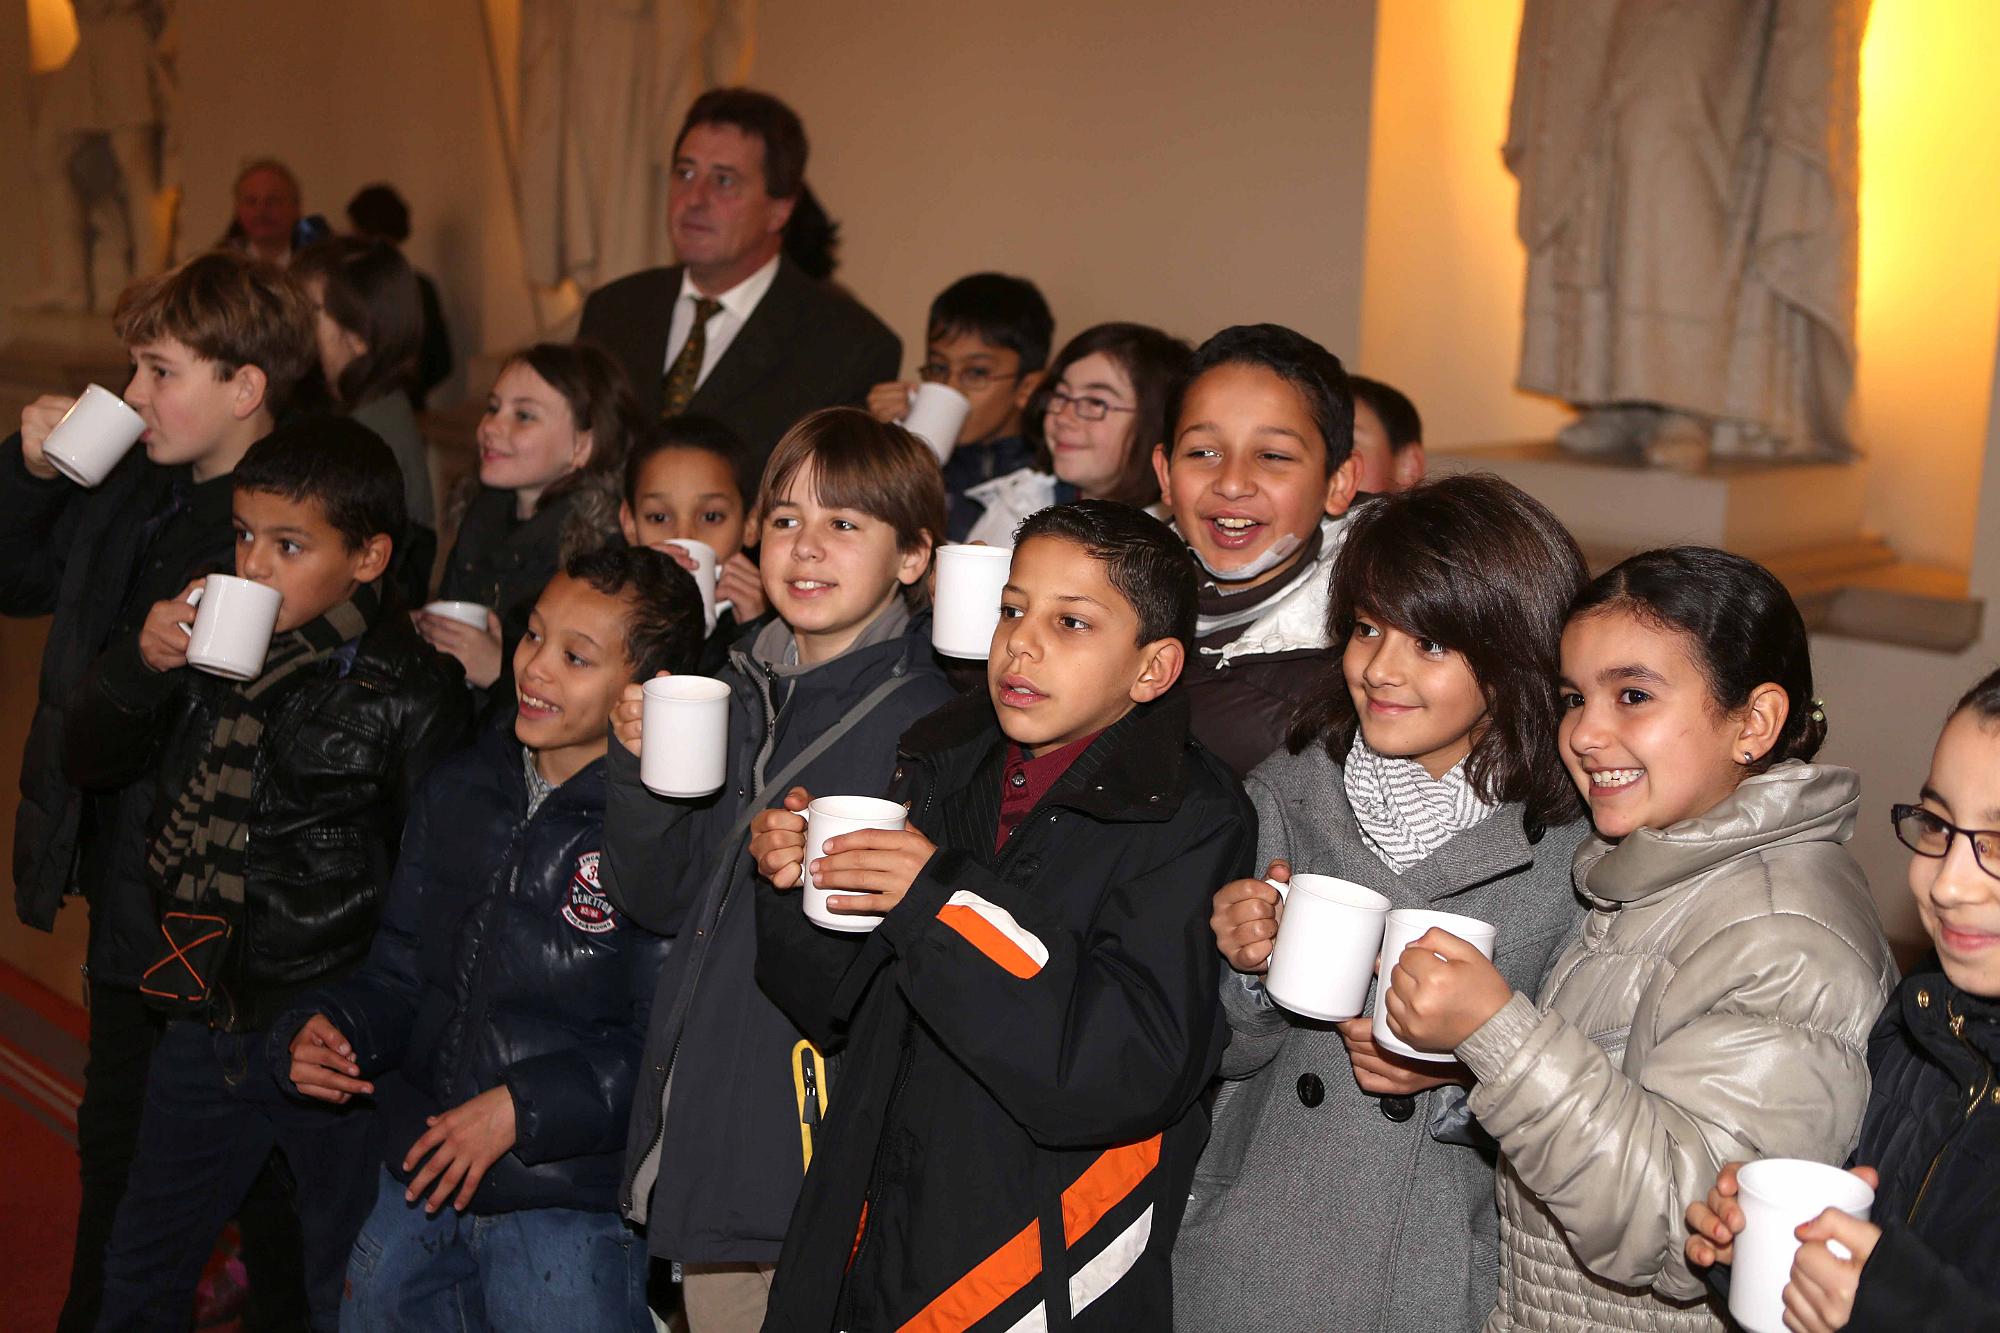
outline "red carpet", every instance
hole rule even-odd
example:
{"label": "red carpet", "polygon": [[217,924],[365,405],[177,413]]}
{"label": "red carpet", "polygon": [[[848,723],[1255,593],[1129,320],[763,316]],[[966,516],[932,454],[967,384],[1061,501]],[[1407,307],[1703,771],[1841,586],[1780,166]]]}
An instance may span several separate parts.
{"label": "red carpet", "polygon": [[86,1021],[82,1009],[53,995],[4,964],[0,964],[0,1172],[8,1205],[0,1210],[0,1251],[10,1258],[0,1269],[0,1303],[8,1326],[25,1330],[53,1329],[66,1290],[79,1194],[75,1150],[75,1114],[81,1087]]}

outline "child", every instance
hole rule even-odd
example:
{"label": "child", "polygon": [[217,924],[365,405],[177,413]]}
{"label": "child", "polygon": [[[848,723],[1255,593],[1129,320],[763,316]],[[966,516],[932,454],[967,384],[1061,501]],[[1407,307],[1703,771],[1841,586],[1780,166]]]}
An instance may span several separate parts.
{"label": "child", "polygon": [[[758,893],[759,981],[818,1043],[845,1046],[824,1138],[785,1242],[766,1328],[774,1330],[1065,1327],[1081,1330],[1165,1329],[1172,1311],[1167,1260],[1207,1121],[1199,1100],[1223,1045],[1213,952],[1205,943],[1206,884],[1248,871],[1254,818],[1229,772],[1190,739],[1185,698],[1174,692],[1194,622],[1195,582],[1173,535],[1143,512],[1108,501],[1045,508],[1022,525],[989,662],[987,696],[970,692],[906,732],[891,796],[910,805],[910,829],[836,837],[810,871],[836,911],[887,913],[872,936],[831,936],[806,921],[794,896]],[[780,890],[799,883],[809,787],[755,821],[758,870]]]}
{"label": "child", "polygon": [[[1496,964],[1513,985],[1534,986],[1580,915],[1569,866],[1589,827],[1556,753],[1557,706],[1550,688],[1565,611],[1588,577],[1576,544],[1553,514],[1515,487],[1492,477],[1446,478],[1358,511],[1333,578],[1328,617],[1343,652],[1283,750],[1254,770],[1247,785],[1259,816],[1259,857],[1275,878],[1306,870],[1371,886],[1400,907],[1463,913],[1498,924]],[[1229,1328],[1254,1306],[1260,1327],[1304,1333],[1330,1326],[1384,1330],[1477,1330],[1494,1304],[1499,1240],[1489,1142],[1465,1131],[1464,1068],[1406,1060],[1373,1042],[1370,1014],[1331,1026],[1277,1008],[1262,987],[1277,930],[1278,893],[1261,879],[1238,879],[1215,893],[1212,931],[1234,974],[1223,977],[1222,1002],[1231,1030],[1215,1121],[1174,1258],[1177,1327]]]}
{"label": "child", "polygon": [[69,1292],[59,1327],[87,1331],[97,1320],[103,1255],[136,1137],[156,1023],[138,995],[138,979],[159,936],[144,867],[151,780],[84,789],[62,769],[69,705],[75,685],[107,646],[134,639],[149,608],[207,569],[226,566],[235,540],[230,524],[230,471],[287,407],[313,360],[312,315],[306,300],[283,275],[233,254],[206,254],[125,291],[113,322],[136,366],[124,396],[147,423],[142,441],[100,487],[88,491],[63,478],[42,454],[44,441],[74,400],[45,395],[23,410],[21,431],[0,448],[0,613],[22,617],[52,615],[22,770],[13,846],[14,900],[23,923],[48,931],[69,894],[89,902],[87,992],[90,1035],[78,1140],[82,1187]]}
{"label": "child", "polygon": [[499,372],[480,423],[478,487],[464,511],[437,591],[440,599],[470,601],[488,607],[488,627],[482,632],[447,617],[419,613],[417,627],[429,643],[460,661],[469,683],[500,701],[512,699],[512,684],[503,680],[536,599],[567,551],[597,544],[616,531],[617,488],[626,451],[641,429],[641,420],[620,367],[610,356],[591,344],[538,343],[515,354]]}
{"label": "child", "polygon": [[[1805,1329],[1859,1333],[1993,1329],[2000,1301],[1995,1262],[2000,1253],[2000,1119],[1994,1072],[2000,1065],[2000,842],[1992,812],[2000,807],[2000,672],[1989,674],[1960,699],[1942,732],[1918,804],[1891,807],[1897,836],[1913,851],[1907,881],[1935,951],[1899,986],[1868,1042],[1872,1088],[1850,1168],[1876,1190],[1871,1221],[1858,1221],[1830,1208],[1805,1227],[1785,1299],[1792,1320]],[[1744,1217],[1736,1203],[1738,1162],[1724,1168],[1706,1200],[1689,1207],[1687,1257],[1692,1265],[1728,1264]]]}
{"label": "child", "polygon": [[290,1107],[270,1084],[264,1029],[298,995],[359,965],[369,946],[410,798],[432,762],[462,739],[469,708],[457,670],[419,641],[402,616],[381,616],[377,588],[404,520],[400,473],[386,445],[346,418],[304,418],[254,445],[233,474],[237,576],[274,586],[282,595],[272,645],[257,679],[239,683],[187,668],[189,590],[155,604],[137,638],[110,648],[81,684],[67,741],[71,772],[83,786],[125,783],[150,768],[160,775],[147,869],[162,914],[142,988],[170,1016],[152,1067],[131,1178],[107,1249],[103,1329],[149,1326],[184,1319],[206,1256],[274,1144],[284,1155],[305,1199],[306,1280],[314,1327],[334,1327],[345,1255],[369,1201],[363,1177],[368,1117]]}
{"label": "child", "polygon": [[616,1329],[648,1333],[645,1245],[620,1220],[617,1197],[627,1116],[651,997],[668,942],[627,922],[600,894],[607,723],[625,684],[692,665],[700,648],[704,616],[694,581],[653,551],[612,547],[574,556],[542,592],[516,655],[517,712],[512,729],[493,728],[434,772],[416,805],[368,964],[273,1025],[273,1043],[289,1043],[289,1080],[299,1093],[339,1106],[356,1097],[378,1097],[385,1167],[348,1269],[342,1324],[365,1330],[511,1327]]}
{"label": "child", "polygon": [[604,887],[621,912],[675,941],[655,1001],[632,1117],[622,1203],[628,1216],[646,1226],[651,1253],[680,1263],[691,1333],[756,1329],[810,1151],[812,1123],[797,1087],[828,1083],[825,1063],[796,1027],[756,988],[752,861],[744,855],[750,819],[798,782],[828,792],[878,793],[891,781],[897,736],[952,695],[930,652],[928,613],[914,609],[944,517],[943,488],[934,458],[916,438],[857,409],[835,408],[808,414],[781,440],[767,464],[757,499],[761,577],[775,619],[732,650],[720,677],[731,686],[728,773],[721,795],[696,801],[657,799],[639,783],[640,687],[630,686],[614,717],[619,744],[611,747]]}
{"label": "child", "polygon": [[1407,489],[1422,481],[1426,470],[1421,419],[1412,400],[1391,385],[1361,375],[1349,376],[1354,398],[1354,452],[1359,461],[1357,488],[1363,494],[1384,494]]}
{"label": "child", "polygon": [[683,549],[661,545],[675,539],[696,539],[713,548],[717,562],[716,600],[730,602],[730,608],[720,612],[695,669],[710,676],[726,663],[729,646],[748,626],[764,617],[766,607],[757,567],[743,549],[756,479],[745,475],[751,463],[747,448],[728,426],[709,418],[682,416],[667,419],[631,450],[626,461],[620,522],[627,544],[663,549],[688,568],[694,563]]}
{"label": "child", "polygon": [[1027,418],[1037,449],[1036,464],[969,488],[965,498],[982,509],[966,540],[1011,547],[1018,522],[1042,508],[1083,498],[1111,500],[1142,508],[1156,508],[1161,494],[1152,467],[1152,445],[1165,438],[1168,402],[1191,362],[1192,350],[1186,343],[1149,326],[1111,322],[1089,328],[1065,344],[1029,404]]}
{"label": "child", "polygon": [[1500,1147],[1501,1282],[1490,1330],[1722,1329],[1682,1254],[1681,1218],[1728,1160],[1760,1155],[1840,1160],[1853,1144],[1868,1086],[1864,1041],[1895,974],[1862,873],[1841,845],[1851,836],[1859,783],[1852,771],[1810,763],[1827,730],[1813,691],[1806,630],[1791,597],[1766,569],[1740,557],[1707,548],[1675,548],[1636,555],[1594,580],[1572,607],[1561,648],[1563,758],[1590,808],[1596,835],[1578,849],[1574,878],[1591,909],[1533,1002],[1461,939],[1434,929],[1409,946],[1390,975],[1390,1029],[1419,1049],[1454,1050],[1476,1079],[1467,1104]]}
{"label": "child", "polygon": [[1201,346],[1171,415],[1172,437],[1153,448],[1155,472],[1177,530],[1202,568],[1200,616],[1188,677],[1196,736],[1241,777],[1281,745],[1295,709],[1305,702],[1332,651],[1326,636],[1327,583],[1343,533],[1341,519],[1356,494],[1357,465],[1352,456],[1353,411],[1347,376],[1338,358],[1293,330],[1269,324],[1224,329]]}
{"label": "child", "polygon": [[[949,501],[949,540],[964,541],[982,508],[965,494],[972,487],[1032,465],[1035,450],[1023,434],[1023,414],[1041,378],[1053,336],[1053,317],[1040,291],[1024,278],[989,272],[970,275],[951,284],[933,301],[928,317],[926,360],[918,372],[922,381],[951,385],[971,401],[971,410],[942,469]],[[869,395],[869,408],[879,421],[902,421],[917,386],[904,381],[876,385]]]}

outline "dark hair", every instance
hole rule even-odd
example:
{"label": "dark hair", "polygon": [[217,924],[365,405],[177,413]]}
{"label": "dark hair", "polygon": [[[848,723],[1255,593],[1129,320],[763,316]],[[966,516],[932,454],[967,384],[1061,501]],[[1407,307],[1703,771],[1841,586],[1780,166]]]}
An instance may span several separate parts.
{"label": "dark hair", "polygon": [[782,234],[783,253],[808,276],[821,281],[829,280],[837,268],[840,224],[829,216],[809,185],[803,183]]}
{"label": "dark hair", "polygon": [[[895,531],[899,550],[909,554],[928,540],[933,554],[945,540],[947,512],[942,474],[929,448],[899,425],[880,422],[864,410],[834,406],[805,415],[780,440],[767,460],[753,509],[763,517],[806,464],[812,463],[815,501],[828,508],[852,508],[880,519]],[[924,585],[922,580],[905,588],[906,601],[921,601]]]}
{"label": "dark hair", "polygon": [[286,410],[300,384],[311,374],[317,360],[312,307],[296,282],[283,271],[233,250],[203,253],[162,274],[132,283],[119,297],[112,317],[118,338],[129,348],[172,338],[215,366],[218,379],[227,379],[247,364],[260,368],[266,380],[264,403],[274,418]]}
{"label": "dark hair", "polygon": [[1982,722],[1990,722],[2000,718],[2000,669],[1995,669],[1983,677],[1960,697],[1951,710],[1952,717],[1968,709],[1975,711]]}
{"label": "dark hair", "polygon": [[1069,340],[1056,356],[1031,399],[1024,415],[1025,433],[1035,448],[1038,468],[1051,473],[1054,469],[1045,436],[1045,415],[1056,388],[1071,365],[1100,352],[1118,364],[1132,381],[1135,398],[1131,443],[1111,493],[1103,498],[1142,508],[1160,500],[1160,487],[1152,465],[1152,448],[1168,437],[1168,404],[1192,361],[1193,350],[1186,341],[1144,324],[1113,322],[1090,327]]}
{"label": "dark hair", "polygon": [[1443,644],[1462,656],[1485,697],[1487,718],[1467,757],[1467,777],[1482,799],[1494,804],[1520,802],[1529,821],[1544,828],[1572,819],[1581,799],[1558,755],[1559,701],[1556,687],[1561,636],[1568,610],[1588,576],[1585,560],[1569,531],[1544,505],[1497,476],[1474,474],[1442,478],[1370,502],[1352,511],[1330,589],[1326,631],[1335,655],[1320,687],[1294,718],[1286,743],[1293,754],[1320,740],[1336,763],[1345,761],[1360,728],[1340,656],[1361,616]]}
{"label": "dark hair", "polygon": [[366,186],[356,193],[346,206],[346,214],[355,232],[364,237],[381,239],[400,244],[408,239],[411,230],[409,206],[394,187],[385,182]]}
{"label": "dark hair", "polygon": [[803,188],[809,148],[802,122],[791,108],[772,95],[745,87],[711,89],[697,98],[691,106],[675,139],[675,157],[690,130],[703,125],[727,125],[760,139],[764,150],[764,185],[767,194],[776,199],[797,199]]}
{"label": "dark hair", "polygon": [[650,548],[606,546],[571,555],[564,562],[563,573],[608,596],[629,598],[633,607],[625,629],[625,651],[632,668],[632,681],[646,681],[662,670],[678,675],[694,671],[705,639],[705,615],[700,591],[691,574],[669,557]]}
{"label": "dark hair", "polygon": [[1742,708],[1758,685],[1774,682],[1786,692],[1789,707],[1784,726],[1771,750],[1747,769],[1756,774],[1786,760],[1811,761],[1823,744],[1827,730],[1822,709],[1816,708],[1807,630],[1800,612],[1783,584],[1758,562],[1715,548],[1684,546],[1647,551],[1626,559],[1592,581],[1571,604],[1569,620],[1619,610],[1684,637],[1707,682],[1712,702],[1725,713]]}
{"label": "dark hair", "polygon": [[617,482],[622,478],[626,453],[644,431],[644,419],[621,365],[607,352],[591,342],[543,343],[529,346],[511,355],[501,369],[519,363],[534,371],[562,397],[569,408],[576,431],[592,433],[592,451],[584,466],[558,479],[543,492],[537,508],[545,508],[556,498],[584,489],[596,489],[612,496],[611,503],[615,511]]}
{"label": "dark hair", "polygon": [[1315,341],[1287,327],[1270,323],[1228,327],[1209,338],[1195,351],[1193,361],[1173,400],[1169,429],[1178,430],[1186,395],[1193,383],[1210,371],[1227,365],[1250,365],[1265,368],[1286,381],[1302,396],[1325,444],[1325,473],[1330,478],[1351,456],[1353,436],[1353,396],[1348,375],[1339,358]]}
{"label": "dark hair", "polygon": [[322,309],[341,328],[367,345],[329,386],[347,410],[408,388],[414,378],[422,337],[422,306],[415,273],[396,246],[386,240],[334,237],[308,247],[295,257],[291,271],[302,284],[316,277],[323,283]]}
{"label": "dark hair", "polygon": [[625,466],[623,495],[628,504],[636,504],[642,473],[647,462],[657,455],[671,449],[693,450],[711,455],[723,461],[728,467],[746,511],[756,491],[755,459],[739,436],[725,424],[712,418],[695,415],[680,415],[664,419],[629,451]]}
{"label": "dark hair", "polygon": [[1196,631],[1198,588],[1194,567],[1181,540],[1164,524],[1138,508],[1108,500],[1085,500],[1049,507],[1029,516],[1019,525],[1015,538],[1016,550],[1035,538],[1062,540],[1081,547],[1089,557],[1103,564],[1109,581],[1131,605],[1138,618],[1137,643],[1141,645],[1168,638],[1176,639],[1191,652]]}
{"label": "dark hair", "polygon": [[1017,352],[1022,374],[1038,371],[1046,365],[1054,330],[1053,314],[1039,290],[1029,280],[993,271],[964,276],[948,286],[934,300],[928,313],[927,338],[933,341],[952,334],[971,334],[992,345]]}
{"label": "dark hair", "polygon": [[401,469],[391,449],[373,431],[343,416],[303,415],[292,418],[250,447],[231,474],[232,489],[277,495],[296,503],[312,502],[341,537],[348,551],[357,550],[376,534],[388,534],[395,543],[403,542],[408,520]]}
{"label": "dark hair", "polygon": [[1421,418],[1413,402],[1399,390],[1381,381],[1360,375],[1350,374],[1349,381],[1354,401],[1367,404],[1382,424],[1392,454],[1400,453],[1412,445],[1421,444],[1423,439]]}

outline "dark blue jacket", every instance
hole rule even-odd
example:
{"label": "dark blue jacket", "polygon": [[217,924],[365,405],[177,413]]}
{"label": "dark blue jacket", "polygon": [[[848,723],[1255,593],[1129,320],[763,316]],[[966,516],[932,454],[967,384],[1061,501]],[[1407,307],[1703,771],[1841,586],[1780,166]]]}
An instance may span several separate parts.
{"label": "dark blue jacket", "polygon": [[352,1044],[364,1078],[376,1080],[385,1158],[394,1172],[430,1116],[504,1083],[516,1103],[517,1144],[486,1173],[469,1211],[482,1214],[546,1207],[614,1211],[635,1073],[654,985],[669,943],[628,920],[597,889],[605,803],[605,761],[596,761],[555,789],[529,818],[522,748],[508,727],[486,728],[474,746],[439,764],[414,808],[373,950],[361,971],[313,996],[275,1025],[273,1042],[286,1044],[313,1012],[324,1012]]}

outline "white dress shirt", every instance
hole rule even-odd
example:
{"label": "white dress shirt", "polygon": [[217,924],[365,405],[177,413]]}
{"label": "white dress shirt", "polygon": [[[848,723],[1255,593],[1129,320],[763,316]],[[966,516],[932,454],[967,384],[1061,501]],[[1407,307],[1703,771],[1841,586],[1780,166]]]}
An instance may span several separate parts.
{"label": "white dress shirt", "polygon": [[[739,284],[716,297],[723,307],[707,321],[703,359],[696,381],[697,389],[706,380],[767,293],[774,280],[781,257],[775,254],[768,262]],[[695,301],[703,296],[685,269],[671,321],[662,372],[671,367],[691,334],[695,316]]]}

